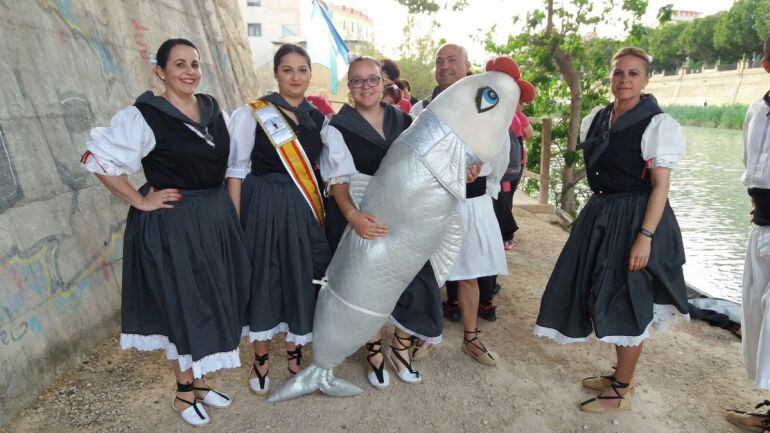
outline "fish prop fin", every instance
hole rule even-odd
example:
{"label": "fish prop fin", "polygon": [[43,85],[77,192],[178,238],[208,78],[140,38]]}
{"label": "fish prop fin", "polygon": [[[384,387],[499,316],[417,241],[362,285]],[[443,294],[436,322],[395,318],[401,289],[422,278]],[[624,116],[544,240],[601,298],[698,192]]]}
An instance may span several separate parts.
{"label": "fish prop fin", "polygon": [[372,177],[361,173],[355,173],[351,178],[349,186],[349,192],[354,205],[360,210],[360,203],[363,198],[371,178]]}
{"label": "fish prop fin", "polygon": [[277,403],[299,397],[319,390],[328,395],[336,397],[348,397],[360,395],[364,391],[349,382],[334,376],[332,370],[323,368],[312,363],[311,365],[288,380],[273,392],[267,400],[270,403]]}
{"label": "fish prop fin", "polygon": [[451,217],[451,221],[448,229],[435,252],[430,258],[430,262],[434,272],[438,285],[442,286],[448,276],[459,253],[462,243],[463,232],[462,225],[462,220],[459,212],[455,212]]}
{"label": "fish prop fin", "polygon": [[325,394],[334,397],[353,397],[361,394],[364,390],[343,379],[331,375],[331,379],[320,384],[319,389]]}
{"label": "fish prop fin", "polygon": [[408,140],[409,144],[418,155],[421,162],[443,187],[459,200],[465,200],[466,186],[466,170],[468,159],[467,151],[468,147],[460,138],[441,122],[439,118],[427,108],[421,122],[424,126],[423,130],[410,128],[401,135],[397,140]]}

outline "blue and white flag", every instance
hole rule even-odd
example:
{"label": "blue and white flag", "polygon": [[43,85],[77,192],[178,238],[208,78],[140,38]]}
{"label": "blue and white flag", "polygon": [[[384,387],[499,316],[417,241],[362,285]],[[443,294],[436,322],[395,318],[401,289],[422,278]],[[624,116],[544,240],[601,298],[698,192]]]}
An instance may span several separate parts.
{"label": "blue and white flag", "polygon": [[307,34],[307,51],[313,63],[320,64],[330,69],[331,73],[331,92],[337,95],[338,85],[347,69],[349,62],[349,51],[342,38],[332,23],[326,12],[316,0],[313,0],[313,7],[311,15],[309,28]]}

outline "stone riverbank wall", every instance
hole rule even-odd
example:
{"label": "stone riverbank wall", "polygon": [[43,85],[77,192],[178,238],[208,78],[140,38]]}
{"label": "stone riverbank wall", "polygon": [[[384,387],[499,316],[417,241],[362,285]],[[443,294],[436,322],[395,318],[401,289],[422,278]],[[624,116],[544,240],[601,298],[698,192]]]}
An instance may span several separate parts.
{"label": "stone riverbank wall", "polygon": [[[113,198],[95,177],[81,169],[79,161],[91,127],[108,124],[111,116],[151,86],[149,58],[164,39],[180,36],[191,40],[199,47],[204,75],[199,91],[212,94],[228,112],[256,94],[257,88],[251,57],[237,2],[226,0],[0,0],[0,275],[0,426],[4,425],[53,380],[79,363],[108,336],[114,335],[119,323],[122,242],[127,206]],[[134,185],[142,182],[141,174],[131,178]]]}
{"label": "stone riverbank wall", "polygon": [[661,105],[690,105],[701,106],[705,104],[712,105],[751,104],[762,96],[770,86],[770,75],[762,68],[748,68],[746,62],[740,62],[737,69],[720,71],[716,69],[707,69],[697,73],[686,73],[681,69],[677,75],[653,75],[645,90],[653,94]]}

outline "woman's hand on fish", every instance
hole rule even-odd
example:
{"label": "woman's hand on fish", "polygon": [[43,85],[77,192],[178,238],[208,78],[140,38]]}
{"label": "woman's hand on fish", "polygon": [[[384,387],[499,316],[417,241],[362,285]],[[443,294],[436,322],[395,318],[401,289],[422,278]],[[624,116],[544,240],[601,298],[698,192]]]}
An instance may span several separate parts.
{"label": "woman's hand on fish", "polygon": [[471,183],[475,181],[479,174],[481,169],[481,164],[477,163],[478,164],[471,165],[467,167],[466,176],[466,181],[467,183]]}
{"label": "woman's hand on fish", "polygon": [[636,272],[641,270],[647,266],[650,254],[652,241],[649,237],[639,234],[632,245],[629,255],[628,264],[628,272]]}
{"label": "woman's hand on fish", "polygon": [[182,196],[179,190],[171,188],[159,190],[152,189],[151,187],[149,193],[143,197],[141,202],[136,208],[143,211],[152,211],[164,208],[174,208],[174,206],[165,202],[172,201],[181,201]]}
{"label": "woman's hand on fish", "polygon": [[365,239],[372,239],[382,237],[388,234],[387,226],[380,224],[377,217],[371,214],[355,211],[347,218],[350,224],[359,236]]}

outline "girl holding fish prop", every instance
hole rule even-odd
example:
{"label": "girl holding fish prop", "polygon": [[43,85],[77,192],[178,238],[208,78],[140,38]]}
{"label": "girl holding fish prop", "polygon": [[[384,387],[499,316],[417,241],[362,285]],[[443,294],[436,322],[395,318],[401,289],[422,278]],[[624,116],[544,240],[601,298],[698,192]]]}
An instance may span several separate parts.
{"label": "girl holding fish prop", "polygon": [[312,280],[322,277],[332,256],[323,231],[325,217],[321,193],[312,167],[317,163],[324,179],[347,176],[356,172],[352,159],[343,143],[324,144],[321,139],[322,130],[329,120],[304,98],[311,79],[311,59],[302,47],[287,43],[279,48],[274,57],[274,73],[280,92],[268,95],[238,109],[231,115],[232,147],[227,174],[227,185],[230,195],[238,210],[244,231],[244,241],[252,262],[251,297],[245,319],[249,340],[253,343],[255,358],[249,381],[250,389],[259,395],[266,395],[270,389],[268,355],[270,342],[275,334],[285,333],[289,373],[295,374],[301,371],[301,346],[311,341],[317,289]]}

